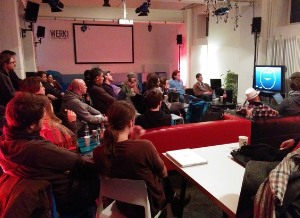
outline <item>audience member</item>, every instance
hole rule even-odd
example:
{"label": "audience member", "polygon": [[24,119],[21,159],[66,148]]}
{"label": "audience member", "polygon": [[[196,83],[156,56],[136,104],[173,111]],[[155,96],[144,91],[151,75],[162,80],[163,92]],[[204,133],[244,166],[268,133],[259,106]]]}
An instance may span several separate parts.
{"label": "audience member", "polygon": [[197,81],[193,86],[193,91],[195,96],[206,101],[211,101],[212,99],[212,95],[213,91],[211,87],[206,83],[203,83],[203,77],[201,73],[197,73],[196,76]]}
{"label": "audience member", "polygon": [[183,81],[180,78],[180,71],[178,70],[174,70],[172,74],[172,78],[169,82],[169,92],[174,92],[179,94],[179,98],[180,102],[184,103],[184,99],[185,89],[183,85]]}
{"label": "audience member", "polygon": [[15,62],[12,56],[7,54],[0,54],[0,100],[0,105],[4,106],[14,97],[15,93],[15,89],[10,78],[9,73],[12,72],[15,66]]}
{"label": "audience member", "polygon": [[[4,136],[1,138],[0,147],[0,164],[4,172],[0,178],[0,188],[8,182],[10,187],[17,187],[19,184],[17,178],[24,178],[38,181],[43,180],[50,182],[52,188],[57,210],[60,216],[67,215],[71,217],[92,217],[85,213],[90,207],[95,205],[95,201],[99,194],[99,180],[93,162],[83,158],[75,153],[59,147],[39,136],[45,111],[45,106],[48,102],[45,97],[25,92],[20,92],[7,104],[6,113],[7,125],[3,129]],[[3,197],[5,193],[0,193],[1,197],[0,199],[1,209],[6,208],[7,200]],[[12,201],[17,201],[19,196],[9,196]],[[34,196],[27,201],[33,201]],[[30,191],[30,186],[26,188]],[[32,202],[27,203],[32,205]],[[4,212],[0,211],[1,215]]]}
{"label": "audience member", "polygon": [[136,78],[135,74],[132,72],[130,72],[127,76],[127,81],[123,82],[121,85],[122,91],[126,94],[126,98],[129,102],[130,101],[130,97],[137,95],[135,94],[140,94],[140,92]]}
{"label": "audience member", "polygon": [[161,110],[162,100],[162,93],[160,89],[158,88],[152,88],[151,90],[146,92],[146,96],[145,100],[147,109],[145,113],[136,117],[135,121],[136,125],[139,125],[146,129],[154,128],[162,126],[170,126],[172,122],[172,117],[170,114],[166,114],[165,112]]}
{"label": "audience member", "polygon": [[36,75],[36,76],[41,78],[43,86],[45,87],[45,93],[46,95],[52,102],[55,114],[59,112],[62,100],[63,93],[52,86],[47,80],[47,76],[46,72],[42,71],[38,71]]}
{"label": "audience member", "polygon": [[288,115],[286,116],[292,115],[296,115],[300,114],[300,72],[296,72],[292,74],[290,78],[290,86],[291,90],[289,93],[288,97],[285,98],[277,108],[280,115]]}
{"label": "audience member", "polygon": [[[70,149],[75,149],[77,145],[76,124],[76,115],[71,111],[67,112],[69,113],[68,119],[69,117],[69,126],[71,130],[61,124],[62,122],[54,113],[52,105],[50,99],[45,106],[45,115],[43,121],[42,127],[40,133],[41,136],[50,141],[54,144],[60,147],[64,147]],[[37,77],[30,77],[23,80],[20,84],[20,91],[24,92],[28,92],[34,94],[43,95],[46,99],[45,93],[45,89],[41,82],[41,78]]]}
{"label": "audience member", "polygon": [[99,111],[87,104],[82,101],[83,97],[82,97],[85,93],[86,95],[87,88],[85,82],[81,79],[74,79],[70,85],[70,90],[67,90],[64,95],[62,101],[61,110],[60,112],[64,119],[63,121],[66,122],[66,110],[73,110],[77,117],[76,122],[77,131],[78,137],[80,137],[84,135],[84,126],[85,128],[84,122],[90,125],[98,125],[102,122],[104,122],[108,119],[102,115],[100,111]]}
{"label": "audience member", "polygon": [[248,88],[245,93],[246,95],[246,101],[249,103],[245,111],[248,118],[270,117],[278,116],[279,115],[278,111],[277,111],[266,105],[262,103],[259,95],[259,91],[256,90],[252,88]]}
{"label": "audience member", "polygon": [[[107,114],[108,118],[108,126],[104,134],[103,142],[102,146],[95,148],[93,155],[94,160],[99,170],[101,175],[114,178],[139,179],[143,180],[146,182],[148,189],[148,194],[151,210],[152,218],[163,208],[166,203],[166,198],[169,202],[174,199],[175,193],[172,188],[167,176],[167,170],[155,147],[150,141],[137,139],[143,134],[145,130],[138,126],[134,126],[134,119],[136,114],[135,109],[129,102],[123,101],[117,101],[110,107]],[[144,207],[118,202],[116,203],[120,211],[127,217],[136,218],[144,217]]]}
{"label": "audience member", "polygon": [[[13,85],[15,90],[19,90],[19,83],[23,80],[19,78],[13,68],[9,73],[9,76]],[[13,59],[14,68],[16,67],[16,53],[12,51],[8,50],[4,50],[0,53],[2,54],[6,54],[10,55]]]}
{"label": "audience member", "polygon": [[51,84],[49,85],[51,85],[57,90],[61,93],[62,93],[62,88],[60,84],[55,80],[54,80],[52,75],[51,74],[47,74],[47,82]]}
{"label": "audience member", "polygon": [[102,114],[106,114],[108,109],[111,104],[117,100],[115,97],[113,97],[106,92],[102,86],[104,79],[104,75],[102,70],[98,68],[93,68],[90,72],[90,78],[92,82],[93,85],[90,87],[89,92],[93,105],[93,107],[100,111]]}
{"label": "audience member", "polygon": [[113,97],[117,98],[119,100],[124,100],[126,99],[126,95],[121,89],[121,88],[113,84],[113,78],[110,72],[111,71],[105,71],[104,74],[104,81],[102,85],[103,89],[110,95]]}

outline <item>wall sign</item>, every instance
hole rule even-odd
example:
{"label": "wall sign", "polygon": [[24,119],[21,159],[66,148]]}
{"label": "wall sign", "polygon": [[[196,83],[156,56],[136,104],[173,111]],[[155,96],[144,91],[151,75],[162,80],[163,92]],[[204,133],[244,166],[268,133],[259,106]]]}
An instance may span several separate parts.
{"label": "wall sign", "polygon": [[52,39],[68,39],[69,37],[69,30],[50,30],[50,35]]}

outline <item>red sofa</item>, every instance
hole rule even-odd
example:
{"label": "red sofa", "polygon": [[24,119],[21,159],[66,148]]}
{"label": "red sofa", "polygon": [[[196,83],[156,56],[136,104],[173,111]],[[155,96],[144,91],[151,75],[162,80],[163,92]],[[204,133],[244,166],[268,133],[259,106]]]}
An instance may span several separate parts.
{"label": "red sofa", "polygon": [[[229,143],[238,142],[238,136],[243,135],[248,136],[250,140],[251,132],[251,122],[246,119],[229,114],[224,114],[224,120],[204,122],[187,124],[183,124],[167,127],[152,129],[147,130],[145,136],[144,134],[141,138],[150,140],[155,146],[158,152],[161,154],[169,150],[174,150],[188,148],[195,148]],[[174,169],[171,166],[167,165],[168,170]]]}

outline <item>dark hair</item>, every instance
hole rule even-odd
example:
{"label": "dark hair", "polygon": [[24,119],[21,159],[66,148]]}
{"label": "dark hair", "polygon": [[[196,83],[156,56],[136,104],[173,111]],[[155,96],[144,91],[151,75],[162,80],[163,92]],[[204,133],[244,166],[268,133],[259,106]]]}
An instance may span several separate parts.
{"label": "dark hair", "polygon": [[8,54],[0,54],[0,67],[3,67],[4,65],[4,63],[10,63],[10,60],[12,56]]}
{"label": "dark hair", "polygon": [[20,91],[25,92],[33,93],[34,94],[40,91],[40,84],[42,81],[40,77],[29,77],[27,78],[26,78],[20,82],[20,88],[19,86]]}
{"label": "dark hair", "polygon": [[162,93],[160,89],[159,88],[155,88],[151,90],[147,93],[145,100],[147,108],[150,109],[156,108],[160,103],[162,100]]}
{"label": "dark hair", "polygon": [[147,85],[147,90],[149,90],[155,88],[159,86],[158,80],[159,80],[158,76],[155,74],[149,74],[148,79],[147,77],[147,82],[146,87]]}
{"label": "dark hair", "polygon": [[132,120],[135,118],[136,112],[134,107],[131,103],[124,101],[115,101],[109,108],[107,114],[108,122],[108,126],[105,132],[104,131],[103,143],[106,160],[103,161],[104,165],[102,169],[106,169],[104,173],[105,175],[109,175],[109,170],[111,166],[111,160],[115,155],[115,145],[119,137],[118,131],[120,131],[124,129],[130,122]]}
{"label": "dark hair", "polygon": [[41,77],[41,79],[44,74],[46,75],[48,74],[44,71],[38,71],[36,74],[37,77]]}
{"label": "dark hair", "polygon": [[92,68],[89,74],[90,78],[90,80],[93,82],[95,82],[96,77],[99,75],[103,74],[103,71],[101,69],[97,68],[93,68],[93,70]]}
{"label": "dark hair", "polygon": [[104,71],[103,73],[104,79],[104,83],[107,79],[108,74],[110,74],[110,71]]}
{"label": "dark hair", "polygon": [[6,114],[5,114],[7,121],[8,126],[13,127],[20,129],[25,129],[33,124],[38,124],[43,117],[45,112],[45,106],[50,102],[47,102],[47,98],[45,96],[41,95],[36,95],[31,93],[25,92],[17,92],[15,97],[9,101],[6,107]]}
{"label": "dark hair", "polygon": [[176,75],[181,72],[178,70],[174,70],[172,73],[172,79],[174,80]]}
{"label": "dark hair", "polygon": [[3,54],[7,54],[11,56],[15,56],[17,54],[13,51],[9,50],[4,50],[0,53]]}
{"label": "dark hair", "polygon": [[197,73],[196,75],[196,79],[197,79],[201,76],[203,75],[201,73]]}

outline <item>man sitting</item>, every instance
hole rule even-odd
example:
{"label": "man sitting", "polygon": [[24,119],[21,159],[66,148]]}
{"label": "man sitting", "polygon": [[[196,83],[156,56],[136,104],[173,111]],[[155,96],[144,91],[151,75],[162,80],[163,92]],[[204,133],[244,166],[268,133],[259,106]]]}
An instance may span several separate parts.
{"label": "man sitting", "polygon": [[70,86],[70,90],[66,91],[63,97],[62,102],[60,113],[65,118],[64,121],[67,127],[66,116],[66,110],[73,110],[77,117],[76,124],[78,137],[83,136],[84,128],[83,121],[88,124],[97,125],[107,120],[100,112],[82,101],[83,97],[82,97],[85,93],[86,95],[87,88],[85,82],[81,79],[74,79],[71,84]]}
{"label": "man sitting", "polygon": [[162,126],[170,126],[172,121],[172,118],[170,114],[165,114],[162,110],[161,112],[162,98],[162,93],[160,89],[159,88],[155,88],[150,90],[146,96],[145,100],[147,109],[145,113],[145,114],[137,116],[135,121],[136,125],[139,125],[146,129],[154,128]]}
{"label": "man sitting", "polygon": [[290,86],[291,90],[289,93],[288,97],[283,100],[278,107],[278,111],[280,115],[295,115],[300,114],[300,72],[296,72],[292,74],[290,78]]}
{"label": "man sitting", "polygon": [[211,101],[212,99],[212,95],[213,91],[211,87],[206,83],[203,83],[203,78],[201,73],[197,73],[196,76],[197,81],[193,86],[193,91],[195,96],[202,99],[206,101]]}
{"label": "man sitting", "polygon": [[135,74],[132,72],[130,72],[127,76],[128,80],[124,82],[121,84],[123,93],[126,93],[126,99],[129,101],[131,101],[131,97],[136,95],[139,94],[140,94],[139,86],[138,85]]}
{"label": "man sitting", "polygon": [[251,118],[268,117],[272,117],[277,116],[279,115],[278,111],[275,110],[268,106],[263,104],[260,99],[259,94],[260,92],[252,88],[248,88],[245,93],[246,95],[246,100],[249,103],[245,110],[247,118]]}
{"label": "man sitting", "polygon": [[121,89],[121,88],[113,84],[113,78],[110,72],[111,71],[104,71],[104,80],[102,86],[105,91],[110,95],[113,97],[117,98],[119,100],[124,100],[126,99],[126,95]]}

